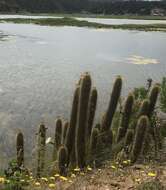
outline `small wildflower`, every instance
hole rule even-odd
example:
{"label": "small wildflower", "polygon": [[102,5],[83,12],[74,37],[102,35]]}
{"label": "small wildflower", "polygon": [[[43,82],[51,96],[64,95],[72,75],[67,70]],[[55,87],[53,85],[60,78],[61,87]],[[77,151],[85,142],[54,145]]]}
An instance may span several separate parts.
{"label": "small wildflower", "polygon": [[10,183],[10,180],[8,180],[4,181],[8,184]]}
{"label": "small wildflower", "polygon": [[49,184],[49,188],[55,188],[55,184],[51,183]]}
{"label": "small wildflower", "polygon": [[113,165],[111,165],[112,170],[113,169],[115,169],[117,168]]}
{"label": "small wildflower", "polygon": [[58,174],[53,175],[56,177],[60,177],[60,175]]}
{"label": "small wildflower", "polygon": [[33,179],[32,175],[31,177],[30,175],[29,179]]}
{"label": "small wildflower", "polygon": [[128,161],[126,160],[122,162],[124,163],[122,164],[128,164]]}
{"label": "small wildflower", "polygon": [[101,169],[98,169],[98,171],[101,171]]}
{"label": "small wildflower", "polygon": [[44,180],[42,181],[48,182],[48,179],[44,177],[42,177],[41,180]]}
{"label": "small wildflower", "polygon": [[39,182],[35,182],[35,186],[40,186],[40,183]]}
{"label": "small wildflower", "polygon": [[80,172],[80,175],[84,176],[86,174],[84,172]]}
{"label": "small wildflower", "polygon": [[92,171],[92,168],[88,166],[87,169],[88,171]]}
{"label": "small wildflower", "polygon": [[156,175],[156,173],[150,172],[149,171],[148,176],[153,177],[157,176]]}
{"label": "small wildflower", "polygon": [[60,176],[60,179],[64,181],[67,181],[68,179],[66,177],[62,176]]}
{"label": "small wildflower", "polygon": [[23,179],[21,179],[20,182],[25,182],[25,180]]}
{"label": "small wildflower", "polygon": [[78,167],[74,169],[74,171],[79,172],[80,171],[80,167],[79,169]]}
{"label": "small wildflower", "polygon": [[71,180],[67,181],[70,183],[73,183],[73,181]]}
{"label": "small wildflower", "polygon": [[73,178],[77,177],[76,176],[76,175],[72,173],[71,176]]}
{"label": "small wildflower", "polygon": [[56,177],[52,176],[51,175],[50,180],[55,180],[55,178]]}
{"label": "small wildflower", "polygon": [[4,183],[5,182],[5,178],[1,177],[0,178],[0,183]]}

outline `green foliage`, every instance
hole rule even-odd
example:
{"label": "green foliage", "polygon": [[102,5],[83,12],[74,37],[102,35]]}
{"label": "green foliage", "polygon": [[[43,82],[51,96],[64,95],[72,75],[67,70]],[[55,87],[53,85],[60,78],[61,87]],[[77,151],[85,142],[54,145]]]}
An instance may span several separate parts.
{"label": "green foliage", "polygon": [[147,90],[145,87],[140,87],[138,88],[134,88],[134,89],[133,93],[136,100],[140,99],[138,100],[144,100],[147,96],[148,91]]}
{"label": "green foliage", "polygon": [[166,78],[165,76],[162,80],[161,86],[160,101],[160,106],[162,111],[166,113]]}

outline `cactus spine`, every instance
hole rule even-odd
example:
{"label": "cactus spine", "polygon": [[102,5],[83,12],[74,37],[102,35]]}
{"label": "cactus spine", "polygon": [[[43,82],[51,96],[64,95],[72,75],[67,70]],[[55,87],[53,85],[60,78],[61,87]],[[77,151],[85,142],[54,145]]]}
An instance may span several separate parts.
{"label": "cactus spine", "polygon": [[125,102],[124,108],[123,111],[121,120],[120,124],[120,128],[122,128],[118,131],[117,142],[118,142],[124,137],[125,137],[128,127],[130,119],[131,113],[132,113],[132,109],[134,101],[134,97],[133,94],[129,94]]}
{"label": "cactus spine", "polygon": [[89,74],[87,73],[86,72],[81,81],[80,89],[80,93],[78,111],[77,129],[76,132],[76,158],[77,164],[80,168],[84,168],[86,164],[86,158],[85,160],[86,152],[86,141],[85,137],[86,133],[86,127],[87,123],[88,109],[89,100],[91,89],[91,78]]}
{"label": "cactus spine", "polygon": [[66,172],[67,164],[68,160],[67,162],[68,156],[68,152],[66,147],[64,146],[60,146],[58,152],[58,166],[59,174],[63,176],[66,176]]}
{"label": "cactus spine", "polygon": [[55,130],[54,144],[53,157],[53,161],[55,161],[56,160],[57,152],[62,142],[62,121],[59,117],[56,121]]}
{"label": "cactus spine", "polygon": [[131,161],[133,162],[137,161],[138,157],[141,152],[144,141],[145,139],[147,129],[148,131],[149,124],[149,120],[147,116],[141,116],[138,121],[137,123],[136,132],[134,139],[134,141],[131,153]]}
{"label": "cactus spine", "polygon": [[22,133],[20,131],[17,135],[16,143],[17,155],[17,163],[20,168],[24,163],[24,138]]}
{"label": "cactus spine", "polygon": [[105,114],[103,119],[102,122],[101,126],[103,131],[106,131],[110,129],[112,122],[114,114],[115,113],[119,98],[120,98],[121,91],[122,85],[122,80],[120,76],[118,76],[115,81],[112,92],[108,108],[106,113]]}
{"label": "cactus spine", "polygon": [[46,142],[45,144],[46,138],[46,128],[44,124],[42,124],[39,126],[38,137],[38,146],[37,161],[37,177],[41,177],[42,173],[44,169],[45,159],[45,150]]}
{"label": "cactus spine", "polygon": [[[69,126],[66,136],[65,144],[67,148],[68,152],[68,161],[70,160],[72,163],[72,161],[75,162],[75,138],[77,119],[78,107],[79,97],[79,93],[80,89],[78,85],[75,90],[74,96],[73,99],[71,114]],[[71,157],[71,153],[72,155],[72,157]],[[69,158],[73,158],[71,159]],[[73,155],[72,153],[73,152]]]}
{"label": "cactus spine", "polygon": [[87,131],[87,135],[88,141],[91,135],[93,124],[94,119],[95,115],[96,108],[97,102],[97,89],[95,88],[93,88],[91,94],[89,102],[89,109],[88,118]]}

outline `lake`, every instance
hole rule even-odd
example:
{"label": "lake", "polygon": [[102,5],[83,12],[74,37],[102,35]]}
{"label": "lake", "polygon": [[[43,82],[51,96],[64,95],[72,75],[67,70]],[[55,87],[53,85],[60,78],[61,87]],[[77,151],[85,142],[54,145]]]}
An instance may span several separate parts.
{"label": "lake", "polygon": [[[146,85],[146,81],[150,76],[156,82],[160,82],[161,78],[166,75],[166,33],[162,32],[151,32],[103,29],[95,29],[72,27],[56,27],[20,24],[0,23],[0,127],[0,150],[4,159],[1,162],[3,166],[6,159],[15,153],[15,146],[11,147],[15,139],[15,134],[21,129],[25,134],[26,144],[33,144],[37,127],[40,122],[44,121],[47,125],[49,129],[49,135],[54,129],[55,120],[59,115],[69,119],[72,97],[75,86],[82,72],[90,71],[93,81],[93,86],[97,87],[99,95],[97,114],[96,120],[99,121],[100,116],[105,110],[108,103],[113,82],[117,75],[122,75],[124,83],[123,86],[123,94],[125,95],[135,87]],[[33,146],[26,146],[26,151],[31,151]]]}

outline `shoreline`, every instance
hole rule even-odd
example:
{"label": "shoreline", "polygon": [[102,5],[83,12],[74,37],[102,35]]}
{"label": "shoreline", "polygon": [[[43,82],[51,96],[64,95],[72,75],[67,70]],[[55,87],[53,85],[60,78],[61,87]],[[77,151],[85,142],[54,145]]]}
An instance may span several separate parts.
{"label": "shoreline", "polygon": [[113,24],[109,25],[110,24],[104,24],[82,20],[78,20],[74,18],[66,17],[62,17],[64,18],[42,18],[36,19],[30,18],[32,19],[26,18],[10,18],[0,19],[0,23],[9,22],[19,24],[35,24],[43,26],[67,26],[80,27],[84,27],[100,29],[118,29],[129,30],[148,31],[157,31],[166,32],[166,24],[121,24],[117,25]]}

